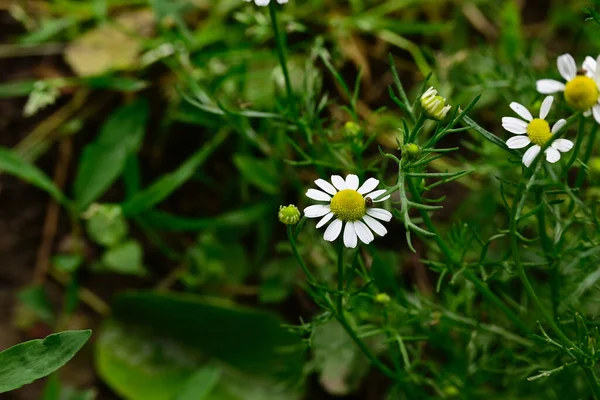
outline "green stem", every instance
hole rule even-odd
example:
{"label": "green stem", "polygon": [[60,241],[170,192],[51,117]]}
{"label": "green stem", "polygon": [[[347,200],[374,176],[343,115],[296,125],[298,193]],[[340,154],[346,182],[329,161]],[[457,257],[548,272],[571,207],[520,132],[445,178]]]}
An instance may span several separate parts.
{"label": "green stem", "polygon": [[[475,273],[469,269],[465,269],[463,275],[468,280],[477,288],[484,297],[495,305],[517,326],[524,332],[531,336],[531,331],[511,309],[507,307],[497,295],[491,291],[487,284],[477,277]],[[454,255],[437,230],[426,210],[420,210],[421,217],[431,233],[436,233],[433,237],[441,251],[452,265],[459,268],[461,267],[460,263],[454,259]],[[422,203],[421,195],[415,186],[412,178],[407,178],[409,188],[416,202]]]}
{"label": "green stem", "polygon": [[421,113],[418,118],[409,136],[408,143],[413,143],[418,133],[423,126],[427,118],[426,117],[424,113]]}
{"label": "green stem", "polygon": [[[599,126],[598,124],[594,124],[588,141],[584,155],[583,164],[587,165],[591,156],[593,152],[593,146],[595,141]],[[580,188],[585,180],[586,172],[586,168],[580,168],[577,175],[575,182],[575,188]]]}
{"label": "green stem", "polygon": [[337,311],[342,316],[344,311],[343,305],[343,301],[344,281],[344,261],[343,263],[344,243],[341,237],[338,244],[339,248],[338,253],[338,274],[337,278],[338,282]]}
{"label": "green stem", "polygon": [[562,173],[563,176],[567,174],[568,170],[575,162],[579,153],[584,137],[585,118],[582,113],[579,118],[578,132],[574,148],[572,153]]}
{"label": "green stem", "polygon": [[287,230],[287,234],[292,248],[293,253],[296,259],[300,265],[307,278],[308,282],[313,286],[317,284],[316,280],[306,266],[299,254],[292,230],[292,225],[286,225]]}
{"label": "green stem", "polygon": [[588,366],[584,366],[583,368],[594,395],[595,399],[600,399],[600,387],[598,383],[598,381],[592,368],[592,367]]}
{"label": "green stem", "polygon": [[285,49],[284,40],[279,28],[277,16],[276,3],[274,0],[269,3],[269,8],[272,26],[276,43],[277,50],[280,63],[282,70],[284,76],[289,105],[291,106],[293,103],[293,94],[291,82],[288,70],[287,65],[285,54]]}
{"label": "green stem", "polygon": [[[546,230],[545,208],[541,207],[537,214],[538,225],[538,229],[542,246],[546,260],[550,267],[550,285],[553,317],[557,319],[560,294],[559,286],[560,284],[560,278],[558,268],[558,262],[555,258],[552,242],[548,236]],[[535,194],[536,205],[542,204],[543,198],[541,191],[537,190]]]}

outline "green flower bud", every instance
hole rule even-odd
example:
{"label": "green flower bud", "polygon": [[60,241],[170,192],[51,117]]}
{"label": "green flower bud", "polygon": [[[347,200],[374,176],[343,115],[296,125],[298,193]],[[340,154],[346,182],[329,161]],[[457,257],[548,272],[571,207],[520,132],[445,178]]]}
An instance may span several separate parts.
{"label": "green flower bud", "polygon": [[281,206],[278,213],[278,217],[281,222],[287,225],[292,225],[297,224],[300,219],[301,214],[297,207],[291,203],[289,206]]}
{"label": "green flower bud", "polygon": [[418,159],[421,153],[421,149],[417,144],[413,143],[407,143],[409,144],[402,145],[401,148],[402,155],[403,159],[405,157],[411,160],[415,160]]}
{"label": "green flower bud", "polygon": [[420,102],[423,109],[428,118],[435,120],[440,121],[444,119],[451,108],[451,106],[445,104],[446,100],[440,96],[437,95],[438,91],[431,87],[420,97]]}
{"label": "green flower bud", "polygon": [[374,300],[377,303],[383,305],[387,305],[391,300],[388,294],[384,293],[377,293],[379,294],[375,295]]}
{"label": "green flower bud", "polygon": [[353,138],[357,137],[361,134],[362,128],[356,123],[352,121],[349,121],[345,123],[344,128],[344,135],[349,138]]}

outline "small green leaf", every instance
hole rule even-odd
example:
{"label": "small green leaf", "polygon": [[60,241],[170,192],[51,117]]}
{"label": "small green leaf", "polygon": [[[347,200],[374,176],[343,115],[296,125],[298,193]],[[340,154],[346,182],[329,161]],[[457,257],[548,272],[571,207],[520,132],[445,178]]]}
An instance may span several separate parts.
{"label": "small green leaf", "polygon": [[109,271],[122,274],[135,275],[144,275],[146,271],[142,264],[143,252],[140,244],[136,240],[131,240],[110,248],[103,254],[102,263]]}
{"label": "small green leaf", "polygon": [[115,111],[104,125],[95,141],[85,147],[80,162],[74,184],[75,197],[78,210],[82,211],[90,204],[101,196],[114,182],[122,173],[129,155],[138,151],[145,132],[145,127],[149,112],[148,101],[140,100],[122,107]]}
{"label": "small green leaf", "polygon": [[271,160],[261,160],[245,155],[234,155],[233,160],[240,173],[251,183],[268,194],[277,194],[279,191],[279,184],[278,175],[276,167]]}
{"label": "small green leaf", "polygon": [[10,391],[48,375],[60,368],[74,356],[88,340],[91,334],[91,330],[81,330],[79,331],[66,331],[50,335],[44,339],[33,340],[16,345],[0,353],[0,393]]}
{"label": "small green leaf", "polygon": [[104,204],[93,204],[84,215],[87,219],[86,230],[91,239],[98,244],[109,247],[121,242],[126,236],[128,232],[128,226],[121,209],[120,205]]}
{"label": "small green leaf", "polygon": [[0,148],[0,171],[8,173],[17,177],[47,192],[60,203],[66,204],[67,200],[59,188],[40,170],[34,165],[27,162],[14,152],[5,148]]}

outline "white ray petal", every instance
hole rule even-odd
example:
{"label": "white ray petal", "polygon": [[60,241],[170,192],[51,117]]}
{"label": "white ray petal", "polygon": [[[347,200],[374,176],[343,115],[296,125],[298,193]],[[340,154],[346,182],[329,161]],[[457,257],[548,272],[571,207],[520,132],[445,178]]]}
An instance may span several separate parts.
{"label": "white ray petal", "polygon": [[597,62],[593,57],[587,56],[584,61],[582,65],[582,67],[586,72],[586,76],[593,77],[597,67]]}
{"label": "white ray petal", "polygon": [[550,147],[545,150],[546,160],[551,163],[554,163],[560,160],[560,155],[559,151],[554,148]]}
{"label": "white ray petal", "polygon": [[559,139],[554,140],[551,145],[551,147],[557,150],[562,152],[566,152],[570,151],[573,147],[574,145],[572,141],[571,140],[559,138]]}
{"label": "white ray petal", "polygon": [[600,66],[597,65],[600,63],[600,56],[599,56],[596,62],[596,68],[594,73],[593,78],[596,83],[598,88],[600,89]]}
{"label": "white ray petal", "polygon": [[348,189],[357,190],[359,186],[359,179],[357,175],[352,174],[348,174],[346,177],[346,178],[345,182]]}
{"label": "white ray petal", "polygon": [[[596,121],[596,122],[600,124],[600,104],[599,104],[592,107],[592,111],[594,118]],[[600,70],[600,67],[599,68]]]}
{"label": "white ray petal", "polygon": [[557,65],[559,72],[563,78],[567,81],[569,81],[575,77],[577,73],[577,67],[574,58],[569,54],[563,54],[557,58]]}
{"label": "white ray petal", "polygon": [[328,221],[329,222],[334,215],[332,212],[331,212],[327,214],[317,223],[316,228],[318,229],[325,225]]}
{"label": "white ray petal", "polygon": [[308,189],[306,193],[306,196],[314,200],[321,201],[329,201],[331,200],[331,196],[324,192],[316,189]]}
{"label": "white ray petal", "polygon": [[539,153],[541,149],[542,148],[538,145],[533,145],[535,146],[530,147],[525,153],[522,160],[524,165],[528,168]]}
{"label": "white ray petal", "polygon": [[324,180],[319,178],[313,182],[320,188],[327,193],[331,195],[336,195],[337,191],[334,186],[330,183]]}
{"label": "white ray petal", "polygon": [[347,188],[346,185],[345,181],[341,176],[337,175],[332,175],[331,180],[332,183],[335,188],[339,190],[344,190]]}
{"label": "white ray petal", "polygon": [[528,123],[520,119],[513,117],[502,117],[502,124],[503,128],[509,132],[516,134],[526,134]]}
{"label": "white ray petal", "polygon": [[304,211],[305,216],[309,218],[316,218],[321,217],[325,215],[330,212],[330,208],[329,205],[312,205],[305,208]]}
{"label": "white ray petal", "polygon": [[565,89],[565,84],[559,81],[550,79],[543,79],[536,82],[536,89],[539,93],[544,94],[551,94],[559,92],[563,92]]}
{"label": "white ray petal", "polygon": [[552,134],[554,134],[558,132],[566,123],[567,121],[564,119],[560,119],[553,125],[551,130]]}
{"label": "white ray petal", "polygon": [[527,121],[530,122],[533,118],[532,114],[530,113],[528,109],[519,103],[515,102],[511,102],[513,103],[510,103],[510,108],[522,118]]}
{"label": "white ray petal", "polygon": [[540,113],[539,118],[544,120],[547,116],[549,112],[553,102],[554,98],[551,96],[547,96],[542,103],[540,110]]}
{"label": "white ray petal", "polygon": [[371,208],[367,209],[367,214],[372,217],[386,222],[390,221],[392,217],[392,213],[384,209],[380,208]]}
{"label": "white ray petal", "polygon": [[367,244],[371,243],[374,239],[374,235],[364,222],[360,221],[356,221],[352,224],[354,224],[354,228],[356,233],[358,237],[363,243]]}
{"label": "white ray petal", "polygon": [[520,149],[525,147],[531,143],[531,140],[526,136],[516,136],[509,138],[506,142],[508,148],[513,149]]}
{"label": "white ray petal", "polygon": [[365,181],[361,187],[357,190],[360,194],[365,195],[369,193],[375,189],[379,184],[379,180],[378,180],[374,178],[370,178]]}
{"label": "white ray petal", "polygon": [[341,231],[342,227],[342,221],[338,219],[336,219],[328,226],[324,233],[324,239],[327,241],[333,241],[337,239]]}
{"label": "white ray petal", "polygon": [[375,202],[380,202],[390,198],[390,195],[385,196],[382,198],[376,200],[376,198],[380,196],[386,192],[386,190],[384,189],[379,189],[381,190],[377,190],[370,193],[368,197],[369,197]]}
{"label": "white ray petal", "polygon": [[366,216],[363,216],[363,220],[369,227],[371,229],[377,234],[380,236],[384,236],[387,232],[387,230],[383,224],[382,224],[378,221],[368,215],[364,215]]}
{"label": "white ray petal", "polygon": [[344,229],[343,239],[344,241],[344,245],[348,248],[355,248],[357,245],[357,235],[354,228],[354,224],[351,222],[347,222]]}

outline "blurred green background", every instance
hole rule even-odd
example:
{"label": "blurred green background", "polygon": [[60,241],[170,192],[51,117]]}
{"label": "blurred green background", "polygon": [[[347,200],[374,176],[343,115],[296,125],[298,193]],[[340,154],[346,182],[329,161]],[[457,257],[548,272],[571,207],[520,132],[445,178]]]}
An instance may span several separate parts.
{"label": "blurred green background", "polygon": [[[377,151],[396,152],[402,114],[389,98],[388,87],[394,83],[387,56],[391,54],[411,100],[416,98],[426,75],[455,108],[483,95],[469,116],[505,140],[500,123],[511,101],[540,105],[534,82],[541,77],[557,77],[555,57],[567,51],[579,59],[600,52],[600,29],[581,9],[593,5],[591,1],[293,0],[278,8],[280,24],[287,37],[287,57],[299,119],[291,121],[282,71],[278,61],[268,9],[238,0],[166,0],[22,1],[0,0],[0,220],[0,349],[62,329],[93,328],[92,342],[60,373],[2,397],[21,400],[129,399],[134,400],[381,399],[424,398],[552,399],[589,398],[583,381],[570,369],[546,380],[526,381],[536,371],[560,366],[555,353],[525,345],[507,329],[499,338],[479,325],[491,321],[502,327],[511,325],[480,299],[468,283],[460,281],[436,291],[438,271],[420,260],[436,258],[425,243],[415,240],[416,254],[409,251],[401,222],[388,224],[389,233],[365,253],[379,290],[411,302],[410,310],[396,319],[413,365],[409,376],[417,392],[402,392],[373,369],[335,321],[319,324],[320,311],[305,290],[304,278],[292,255],[276,211],[281,204],[309,205],[304,193],[318,177],[356,172],[391,183],[395,173]],[[446,138],[440,147],[461,146],[461,150],[432,164],[439,170],[474,169],[471,175],[436,191],[447,197],[434,222],[458,242],[463,239],[458,221],[488,238],[503,221],[497,176],[515,176],[514,164],[483,138],[467,133]],[[302,254],[323,281],[334,281],[335,253],[310,222],[299,237]],[[504,299],[520,302],[521,289],[496,269],[489,271]],[[358,303],[354,317],[366,327],[379,321],[376,305]],[[361,126],[356,133],[343,128],[349,120]],[[500,256],[505,248],[492,246],[489,253]],[[374,335],[371,343],[376,349],[381,340]]]}

